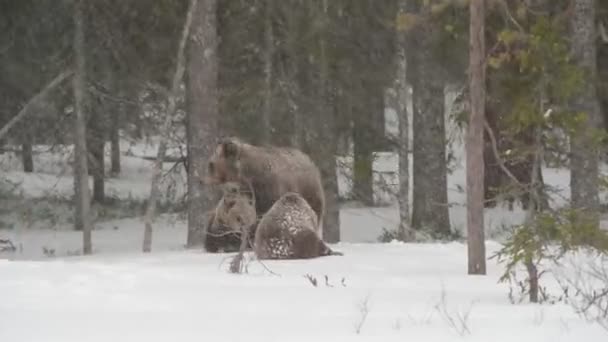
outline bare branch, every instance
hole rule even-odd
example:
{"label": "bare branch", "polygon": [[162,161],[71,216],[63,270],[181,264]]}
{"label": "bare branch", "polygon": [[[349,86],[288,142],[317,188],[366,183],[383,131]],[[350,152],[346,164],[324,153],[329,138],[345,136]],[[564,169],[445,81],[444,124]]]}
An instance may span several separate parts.
{"label": "bare branch", "polygon": [[74,73],[72,70],[66,70],[58,75],[49,83],[37,94],[28,101],[24,107],[20,110],[18,114],[11,119],[6,125],[0,129],[0,140],[4,137],[12,127],[25,117],[29,112],[31,107],[36,104],[50,92],[54,88],[60,84]]}
{"label": "bare branch", "polygon": [[526,188],[526,186],[521,183],[506,166],[504,162],[500,156],[497,146],[497,142],[494,133],[492,129],[489,125],[487,121],[484,121],[484,127],[490,138],[491,142],[491,146],[495,157],[500,167],[507,176],[518,186],[522,188]]}

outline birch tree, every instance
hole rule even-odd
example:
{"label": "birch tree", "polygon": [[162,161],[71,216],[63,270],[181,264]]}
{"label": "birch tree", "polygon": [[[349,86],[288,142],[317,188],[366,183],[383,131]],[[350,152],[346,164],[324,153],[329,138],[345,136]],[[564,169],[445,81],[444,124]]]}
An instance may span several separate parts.
{"label": "birch tree", "polygon": [[[406,74],[407,72],[407,60],[406,56],[407,34],[406,30],[397,25],[397,45],[396,49],[397,75],[395,81],[395,86],[397,101],[396,109],[398,118],[399,138],[398,137],[399,144],[398,148],[399,152],[399,187],[398,198],[400,218],[400,222],[398,232],[398,237],[403,241],[410,241],[414,239],[414,232],[411,228],[409,204],[409,126],[407,107],[407,103],[408,87]],[[407,11],[407,0],[400,0],[398,5],[397,24]]]}
{"label": "birch tree", "polygon": [[160,184],[162,173],[162,167],[167,148],[168,138],[176,109],[177,99],[185,68],[184,53],[186,42],[189,34],[194,12],[197,6],[197,0],[190,0],[189,7],[178,47],[175,71],[172,79],[171,88],[168,95],[166,109],[166,115],[162,126],[160,130],[161,137],[154,165],[149,198],[146,209],[144,220],[145,227],[142,248],[143,252],[150,252],[151,248],[153,229],[152,225],[156,210],[157,201],[160,194]]}

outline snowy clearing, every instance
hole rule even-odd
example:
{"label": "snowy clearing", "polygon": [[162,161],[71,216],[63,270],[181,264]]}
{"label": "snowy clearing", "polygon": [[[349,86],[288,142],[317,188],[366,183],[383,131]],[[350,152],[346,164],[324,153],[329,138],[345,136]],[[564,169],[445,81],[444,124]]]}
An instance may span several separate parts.
{"label": "snowy clearing", "polygon": [[[19,157],[10,153],[0,154],[0,165],[4,178],[15,184],[23,206],[33,205],[32,200],[47,197],[64,199],[62,203],[43,203],[32,210],[52,211],[57,217],[41,219],[41,213],[31,221],[20,219],[20,208],[6,216],[12,228],[0,230],[0,237],[12,239],[18,251],[0,253],[0,341],[198,341],[209,338],[218,341],[258,340],[321,341],[513,341],[606,341],[608,331],[576,314],[568,304],[542,305],[512,304],[508,297],[509,285],[497,283],[503,269],[494,259],[488,261],[488,276],[466,276],[466,245],[462,243],[376,244],[383,230],[396,229],[399,219],[397,205],[366,209],[347,204],[341,208],[341,243],[332,247],[346,255],[309,260],[264,262],[274,274],[253,260],[246,275],[232,275],[227,272],[229,254],[209,254],[196,250],[183,250],[187,232],[183,214],[163,214],[156,220],[151,255],[140,254],[143,229],[142,219],[125,210],[127,217],[98,220],[93,231],[93,256],[79,257],[83,235],[71,229],[71,202],[64,202],[73,194],[69,148],[60,152],[39,148],[35,158],[35,173],[21,173]],[[107,180],[107,195],[119,201],[142,201],[149,195],[150,161],[143,158],[154,155],[154,147],[123,144],[122,174]],[[463,159],[448,177],[451,224],[454,230],[464,233],[466,220]],[[486,210],[487,256],[491,256],[500,246],[491,240],[499,236],[503,228],[522,221],[524,212],[516,205],[512,211],[499,207]],[[374,165],[376,180],[395,190],[398,185],[396,156],[380,153]],[[166,175],[163,185],[164,200],[176,202],[184,195],[186,177],[180,167]],[[568,170],[544,169],[545,183],[560,189],[563,204],[568,198]],[[345,197],[350,188],[348,158],[340,158],[340,194]],[[378,184],[375,198],[391,202],[391,193]],[[554,285],[548,277],[542,285]],[[165,170],[169,170],[173,163],[165,163]],[[311,285],[314,277],[318,286]]]}
{"label": "snowy clearing", "polygon": [[[279,275],[271,274],[257,262],[252,262],[246,275],[227,274],[226,255],[215,255],[194,251],[158,253],[152,255],[124,254],[110,256],[76,257],[52,261],[0,261],[0,292],[4,295],[0,305],[0,341],[196,341],[204,340],[225,341],[263,340],[268,341],[337,341],[341,340],[398,341],[606,341],[608,333],[599,326],[581,319],[566,304],[546,305],[514,305],[508,302],[506,285],[496,283],[501,269],[490,261],[488,276],[466,276],[466,246],[459,243],[445,244],[340,244],[333,247],[344,252],[345,256],[293,261],[266,261],[265,266]],[[304,276],[308,274],[317,279],[317,288]],[[490,251],[497,247],[489,243]],[[331,287],[326,286],[325,274]]]}

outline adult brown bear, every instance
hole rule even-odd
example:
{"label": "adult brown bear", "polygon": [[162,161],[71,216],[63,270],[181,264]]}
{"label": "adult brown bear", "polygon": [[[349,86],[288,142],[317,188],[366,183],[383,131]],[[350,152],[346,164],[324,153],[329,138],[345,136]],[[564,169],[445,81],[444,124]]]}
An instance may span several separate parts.
{"label": "adult brown bear", "polygon": [[248,184],[252,188],[255,198],[255,205],[258,217],[264,215],[281,196],[288,192],[298,193],[306,200],[316,215],[318,221],[314,231],[320,236],[324,211],[325,199],[319,170],[309,156],[297,149],[271,146],[256,146],[246,143],[235,137],[228,137],[220,140],[208,164],[208,174],[207,183],[214,184],[223,184],[227,182],[238,182]]}

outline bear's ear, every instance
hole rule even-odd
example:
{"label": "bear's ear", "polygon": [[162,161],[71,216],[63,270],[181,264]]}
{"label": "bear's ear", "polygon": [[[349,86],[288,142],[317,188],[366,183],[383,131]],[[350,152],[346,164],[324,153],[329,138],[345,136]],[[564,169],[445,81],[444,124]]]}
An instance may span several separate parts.
{"label": "bear's ear", "polygon": [[238,156],[238,152],[239,146],[233,141],[228,141],[230,140],[222,142],[222,146],[223,154],[225,158],[234,158]]}

